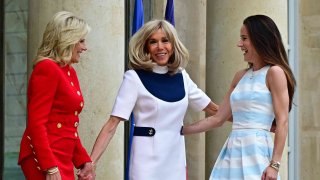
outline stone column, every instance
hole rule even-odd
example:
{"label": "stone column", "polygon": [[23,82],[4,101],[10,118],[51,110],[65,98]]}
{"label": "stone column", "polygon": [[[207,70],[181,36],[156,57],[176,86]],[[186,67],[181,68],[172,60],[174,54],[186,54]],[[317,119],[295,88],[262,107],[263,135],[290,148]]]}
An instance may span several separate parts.
{"label": "stone column", "polygon": [[[243,20],[248,16],[256,14],[265,14],[272,18],[276,23],[281,33],[285,46],[287,43],[287,1],[283,0],[272,0],[267,2],[263,1],[248,0],[244,3],[240,1],[207,1],[207,52],[206,81],[207,91],[209,95],[215,102],[220,103],[228,90],[235,73],[239,70],[247,67],[247,63],[243,61],[243,56],[241,51],[236,45],[240,38],[240,30]],[[231,123],[227,122],[224,126],[207,133],[206,138],[206,180],[209,176],[213,166],[221,149],[231,130]],[[283,153],[281,169],[281,179],[287,179],[287,149],[285,149]]]}
{"label": "stone column", "polygon": [[[54,13],[63,10],[69,11],[86,20],[90,25],[92,30],[86,38],[88,51],[82,54],[79,64],[74,65],[77,71],[85,100],[85,104],[84,109],[80,116],[80,120],[79,133],[83,144],[90,155],[92,147],[99,132],[105,122],[109,117],[118,89],[122,80],[122,76],[124,71],[124,18],[124,1],[112,0],[108,1],[100,0],[95,1],[85,0],[80,1],[76,0],[29,0],[29,23],[28,46],[28,51],[29,73],[32,69],[31,62],[39,45],[45,26]],[[123,123],[120,123],[116,133],[109,146],[97,165],[97,179],[123,179],[124,165],[123,167],[124,148]]]}
{"label": "stone column", "polygon": [[155,0],[157,1],[153,1],[153,19],[164,19],[166,4],[166,0]]}
{"label": "stone column", "polygon": [[296,107],[298,110],[298,142],[299,149],[297,150],[299,154],[299,164],[297,165],[300,175],[297,179],[318,179],[320,174],[320,122],[319,118],[320,114],[319,108],[320,104],[320,99],[319,95],[320,83],[319,77],[320,73],[320,63],[319,59],[320,55],[320,20],[319,22],[320,14],[320,3],[316,0],[299,0],[298,3],[300,6],[298,9],[298,24],[299,28],[298,33],[298,56],[299,54],[297,65],[298,65],[299,77],[296,77],[299,90],[297,95],[298,99]]}
{"label": "stone column", "polygon": [[[207,0],[185,0],[183,1],[175,1],[175,19],[176,27],[179,36],[189,51],[190,55],[190,61],[188,65],[187,70],[192,80],[204,91],[206,90],[206,21],[206,16]],[[188,173],[189,179],[192,180],[198,179],[200,180],[205,179],[205,159],[206,161],[205,152],[205,133],[201,133],[196,135],[186,136],[186,145]],[[187,114],[185,119],[185,123],[191,123],[204,117],[204,113],[196,113],[190,110],[189,110]]]}

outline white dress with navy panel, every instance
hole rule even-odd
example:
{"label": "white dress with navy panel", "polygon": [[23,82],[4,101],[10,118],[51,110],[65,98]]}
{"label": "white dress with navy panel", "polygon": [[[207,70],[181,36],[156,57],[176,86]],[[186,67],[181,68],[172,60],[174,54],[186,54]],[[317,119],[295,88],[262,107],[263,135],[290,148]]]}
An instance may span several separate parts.
{"label": "white dress with navy panel", "polygon": [[239,82],[233,91],[230,97],[230,101],[233,118],[233,122],[232,131],[222,149],[211,173],[210,180],[257,180],[261,179],[262,173],[269,164],[272,157],[273,147],[273,141],[269,131],[275,117],[272,102],[271,94],[266,84],[266,76],[270,66],[266,66],[256,71],[252,71],[252,68],[248,70]]}
{"label": "white dress with navy panel", "polygon": [[174,75],[169,75],[167,67],[156,66],[152,72],[140,70],[130,70],[126,72],[113,108],[112,115],[128,120],[132,111],[133,112],[135,121],[135,126],[146,127],[150,127],[154,128],[156,132],[154,136],[150,137],[144,136],[134,136],[132,143],[129,178],[131,180],[186,180],[186,166],[185,143],[184,136],[180,135],[180,131],[188,106],[197,111],[201,111],[208,105],[211,100],[203,91],[199,89],[196,85],[190,78],[186,71],[182,70],[178,73]]}

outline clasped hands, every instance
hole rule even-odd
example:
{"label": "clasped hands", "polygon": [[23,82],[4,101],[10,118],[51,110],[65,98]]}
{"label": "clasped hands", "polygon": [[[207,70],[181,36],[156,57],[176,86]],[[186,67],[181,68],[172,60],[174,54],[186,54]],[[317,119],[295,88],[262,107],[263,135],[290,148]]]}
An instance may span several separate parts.
{"label": "clasped hands", "polygon": [[78,180],[94,180],[96,175],[95,172],[95,166],[93,162],[88,162],[84,164],[82,168],[78,170],[77,174],[78,178]]}

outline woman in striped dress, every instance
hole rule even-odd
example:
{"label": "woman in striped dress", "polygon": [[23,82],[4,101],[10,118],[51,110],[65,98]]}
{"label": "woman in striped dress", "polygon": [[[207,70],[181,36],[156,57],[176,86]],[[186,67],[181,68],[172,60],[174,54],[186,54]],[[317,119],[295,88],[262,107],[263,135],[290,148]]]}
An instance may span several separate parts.
{"label": "woman in striped dress", "polygon": [[[279,179],[278,173],[280,166],[280,162],[286,140],[288,129],[288,115],[291,108],[295,85],[295,80],[292,72],[289,66],[287,57],[278,28],[272,19],[264,15],[256,15],[245,18],[240,31],[240,40],[238,44],[244,54],[244,60],[249,63],[249,68],[239,71],[235,75],[229,90],[222,103],[216,115],[209,117],[190,125],[184,127],[182,133],[189,134],[206,131],[214,127],[221,126],[225,120],[232,118],[233,122],[232,131],[221,151],[210,176],[210,180],[228,180],[232,179],[243,180],[272,180]],[[273,142],[269,131],[274,120],[276,121],[275,137]]]}

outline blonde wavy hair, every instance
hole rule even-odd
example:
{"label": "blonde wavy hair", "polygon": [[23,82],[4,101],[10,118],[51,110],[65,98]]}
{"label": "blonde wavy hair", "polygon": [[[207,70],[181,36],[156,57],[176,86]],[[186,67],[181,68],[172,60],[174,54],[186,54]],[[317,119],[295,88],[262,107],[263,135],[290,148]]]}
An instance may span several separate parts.
{"label": "blonde wavy hair", "polygon": [[129,69],[141,69],[151,71],[156,64],[153,62],[147,49],[147,42],[151,35],[161,28],[166,35],[173,47],[173,53],[169,59],[168,64],[168,73],[173,74],[177,73],[180,67],[185,68],[189,60],[189,54],[187,49],[182,43],[178,37],[177,33],[174,27],[170,23],[165,20],[152,20],[147,23],[142,27],[134,34],[130,40],[129,45]]}
{"label": "blonde wavy hair", "polygon": [[48,23],[44,32],[42,42],[38,50],[37,55],[33,62],[34,65],[44,59],[48,58],[56,62],[61,65],[71,64],[72,52],[75,46],[81,39],[85,37],[90,30],[89,26],[84,20],[77,17],[70,12],[64,11],[56,13]]}

